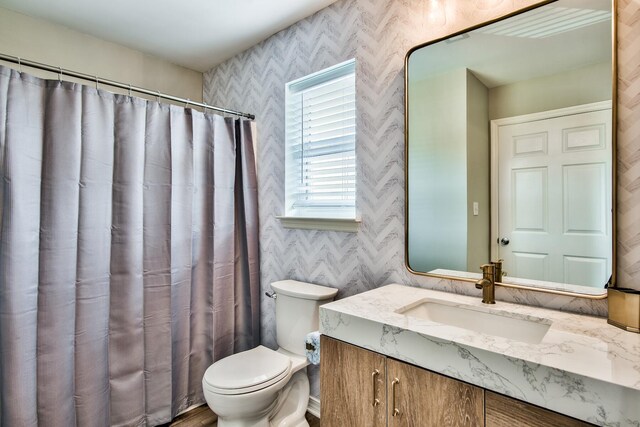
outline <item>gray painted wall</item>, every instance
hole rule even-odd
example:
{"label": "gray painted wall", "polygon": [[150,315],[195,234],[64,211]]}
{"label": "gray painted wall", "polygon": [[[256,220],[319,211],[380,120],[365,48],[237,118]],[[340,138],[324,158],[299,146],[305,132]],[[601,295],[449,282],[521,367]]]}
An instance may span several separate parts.
{"label": "gray painted wall", "polygon": [[[409,265],[416,271],[430,271],[440,268],[462,271],[467,271],[468,260],[467,221],[468,206],[467,193],[467,117],[464,113],[467,109],[467,70],[463,68],[410,83],[410,104],[409,133],[412,142],[409,159],[409,191],[410,197],[409,236]],[[441,203],[445,197],[448,203]]]}
{"label": "gray painted wall", "polygon": [[[19,13],[0,7],[0,53],[11,55],[80,72],[155,90],[201,102],[203,94],[203,78],[202,73],[183,67],[134,49],[86,34],[52,22]],[[56,79],[56,74],[25,67],[25,72],[47,79]],[[125,94],[129,91],[109,87],[109,91]],[[18,68],[12,63],[3,63],[11,67]],[[76,80],[84,84],[92,84],[82,80]],[[65,76],[65,80],[73,80]]]}
{"label": "gray painted wall", "polygon": [[[490,219],[491,215],[490,196],[490,151],[489,110],[488,89],[473,73],[467,70],[466,77],[466,103],[467,115],[466,119],[467,159],[467,250],[467,271],[478,271],[478,266],[484,264],[490,257]],[[473,202],[478,203],[479,210],[477,216],[473,215]]]}
{"label": "gray painted wall", "polygon": [[611,100],[611,63],[599,63],[582,68],[493,88],[489,90],[489,119],[495,119],[515,116],[607,100]]}

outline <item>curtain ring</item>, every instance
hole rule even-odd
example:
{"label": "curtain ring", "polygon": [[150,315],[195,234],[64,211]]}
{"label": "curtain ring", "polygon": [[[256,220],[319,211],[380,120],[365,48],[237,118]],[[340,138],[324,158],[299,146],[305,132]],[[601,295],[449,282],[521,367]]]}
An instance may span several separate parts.
{"label": "curtain ring", "polygon": [[95,76],[96,90],[99,90],[98,83],[98,79],[97,75]]}
{"label": "curtain ring", "polygon": [[204,111],[202,111],[206,114],[207,113],[208,105],[205,101],[204,104]]}
{"label": "curtain ring", "polygon": [[187,99],[184,107],[185,109],[188,108],[189,102],[190,104],[190,99]]}
{"label": "curtain ring", "polygon": [[131,98],[132,94],[132,86],[133,85],[129,84],[129,95]]}
{"label": "curtain ring", "polygon": [[59,71],[58,76],[59,82],[62,82],[62,71],[61,67],[58,67]]}
{"label": "curtain ring", "polygon": [[21,58],[19,57],[17,57],[19,69],[19,72],[22,73],[22,69]]}
{"label": "curtain ring", "polygon": [[157,102],[160,103],[161,95],[159,89],[157,92]]}

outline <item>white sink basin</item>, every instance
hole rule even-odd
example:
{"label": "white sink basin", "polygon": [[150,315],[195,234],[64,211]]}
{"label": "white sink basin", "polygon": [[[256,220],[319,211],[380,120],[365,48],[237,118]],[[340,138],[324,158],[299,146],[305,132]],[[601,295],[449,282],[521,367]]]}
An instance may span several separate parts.
{"label": "white sink basin", "polygon": [[420,301],[407,307],[397,310],[397,313],[485,334],[522,342],[535,344],[540,343],[548,330],[551,322],[542,318],[536,318],[532,320],[517,317],[506,312],[488,312],[478,310],[471,306],[465,307],[458,305],[453,305],[440,301],[428,299]]}

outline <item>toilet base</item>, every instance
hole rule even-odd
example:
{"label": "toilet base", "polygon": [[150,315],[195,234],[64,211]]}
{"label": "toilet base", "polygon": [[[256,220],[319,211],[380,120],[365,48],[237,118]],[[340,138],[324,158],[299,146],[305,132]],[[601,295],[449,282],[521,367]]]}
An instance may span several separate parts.
{"label": "toilet base", "polygon": [[219,416],[217,427],[310,427],[305,417],[308,405],[309,395],[309,383],[305,367],[294,374],[283,389],[279,393],[273,404],[257,418],[230,418]]}
{"label": "toilet base", "polygon": [[278,404],[269,422],[269,427],[310,427],[306,419],[306,414],[308,406],[310,387],[306,367],[294,374],[287,385],[282,391],[277,400]]}

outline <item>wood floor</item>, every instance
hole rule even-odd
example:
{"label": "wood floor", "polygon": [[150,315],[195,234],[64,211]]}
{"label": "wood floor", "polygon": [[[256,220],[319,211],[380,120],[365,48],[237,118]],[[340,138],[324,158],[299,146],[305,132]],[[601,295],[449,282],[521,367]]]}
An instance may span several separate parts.
{"label": "wood floor", "polygon": [[[170,423],[163,426],[166,427],[216,427],[217,423],[217,416],[211,411],[207,405],[203,405],[177,417]],[[306,417],[311,427],[320,427],[320,420],[307,412]]]}

